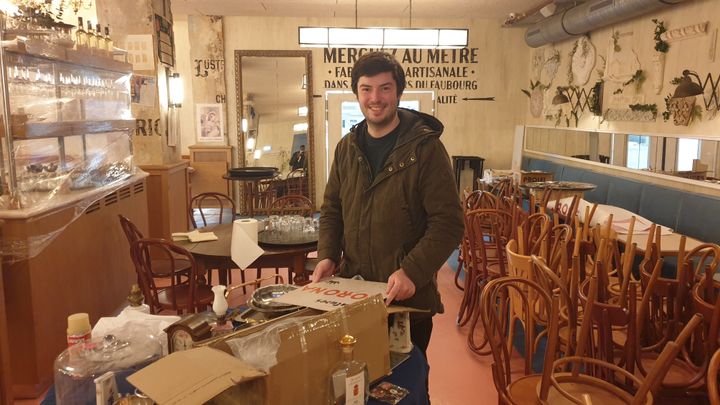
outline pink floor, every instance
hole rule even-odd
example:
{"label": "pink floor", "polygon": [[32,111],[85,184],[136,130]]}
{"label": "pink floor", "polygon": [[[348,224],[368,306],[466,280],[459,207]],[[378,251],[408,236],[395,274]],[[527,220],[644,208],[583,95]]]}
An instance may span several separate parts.
{"label": "pink floor", "polygon": [[446,263],[438,274],[438,284],[445,308],[445,313],[434,317],[434,325],[432,337],[428,350],[428,359],[430,366],[430,397],[433,405],[497,404],[497,393],[493,384],[491,370],[491,356],[481,357],[471,352],[467,346],[467,327],[460,328],[456,326],[455,320],[462,296],[462,292],[454,284],[454,273]]}

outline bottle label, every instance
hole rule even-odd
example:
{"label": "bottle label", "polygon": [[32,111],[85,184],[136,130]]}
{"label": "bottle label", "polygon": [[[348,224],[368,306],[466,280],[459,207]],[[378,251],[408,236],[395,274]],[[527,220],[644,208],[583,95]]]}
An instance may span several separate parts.
{"label": "bottle label", "polygon": [[365,387],[364,374],[365,373],[361,372],[354,375],[346,377],[345,384],[346,401],[345,404],[348,405],[365,405]]}
{"label": "bottle label", "polygon": [[86,333],[81,335],[67,335],[67,339],[68,347],[72,346],[78,343],[81,343],[89,341],[91,336],[91,330]]}

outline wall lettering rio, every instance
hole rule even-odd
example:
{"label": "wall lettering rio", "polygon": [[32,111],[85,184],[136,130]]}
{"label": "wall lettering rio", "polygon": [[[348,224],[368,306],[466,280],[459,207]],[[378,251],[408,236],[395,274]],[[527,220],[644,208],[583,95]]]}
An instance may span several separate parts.
{"label": "wall lettering rio", "polygon": [[[476,77],[476,65],[478,61],[478,48],[464,48],[460,49],[384,49],[391,54],[404,66],[408,90],[437,90],[437,101],[441,104],[457,104],[460,99],[457,92],[466,92],[477,91],[479,86]],[[325,48],[323,60],[327,77],[324,81],[325,89],[351,89],[351,80],[352,66],[361,55],[367,52],[380,50],[369,48]]]}
{"label": "wall lettering rio", "polygon": [[135,136],[162,136],[160,129],[160,118],[137,118],[136,123]]}

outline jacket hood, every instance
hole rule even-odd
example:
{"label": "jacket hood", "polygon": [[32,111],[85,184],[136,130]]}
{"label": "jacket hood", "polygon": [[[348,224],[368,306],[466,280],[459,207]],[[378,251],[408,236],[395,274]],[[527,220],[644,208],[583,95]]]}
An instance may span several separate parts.
{"label": "jacket hood", "polygon": [[[401,117],[401,119],[411,121],[407,128],[415,129],[425,125],[431,131],[408,131],[416,136],[429,135],[440,137],[444,130],[444,125],[438,119],[431,115],[422,112],[401,107],[398,107],[398,113]],[[366,120],[364,119],[352,127],[351,126],[350,133],[355,133],[359,128],[367,125]]]}

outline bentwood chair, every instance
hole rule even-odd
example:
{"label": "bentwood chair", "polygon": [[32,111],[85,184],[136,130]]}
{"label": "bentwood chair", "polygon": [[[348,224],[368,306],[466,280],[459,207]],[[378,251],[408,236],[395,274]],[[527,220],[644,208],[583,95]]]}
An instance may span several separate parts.
{"label": "bentwood chair", "polygon": [[[208,192],[199,194],[192,198],[190,204],[190,216],[192,224],[194,228],[205,227],[209,225],[227,223],[231,223],[235,220],[236,207],[234,201],[228,196],[224,194],[215,192]],[[212,284],[212,269],[208,269],[207,278],[208,284]],[[232,283],[232,272],[227,268],[228,279],[228,283]],[[242,280],[244,283],[244,276]]]}
{"label": "bentwood chair", "polygon": [[[146,302],[150,307],[152,315],[162,310],[175,310],[178,314],[187,313],[194,313],[211,305],[214,299],[214,295],[211,289],[197,273],[197,268],[192,254],[185,249],[170,242],[160,239],[139,239],[131,244],[131,254]],[[160,276],[153,270],[154,256],[170,262],[173,266],[178,257],[191,263],[190,271],[179,277],[175,276]]]}
{"label": "bentwood chair", "polygon": [[[554,361],[557,341],[559,310],[559,300],[548,291],[533,281],[518,277],[509,276],[491,280],[486,286],[481,295],[482,308],[481,317],[493,358],[492,371],[494,384],[498,394],[500,404],[517,405],[532,405],[539,404],[538,399],[537,388],[540,384],[542,375],[533,373],[528,366],[536,355],[542,355],[544,364],[549,365]],[[506,334],[507,326],[507,300],[510,294],[518,295],[527,315],[525,322],[532,328],[536,317],[541,318],[543,323],[549,326],[544,354],[540,351],[541,345],[531,344],[525,346],[525,368],[518,377],[518,370],[513,370],[510,365],[518,363],[511,362],[511,352],[507,349],[510,343]],[[535,306],[543,309],[539,312],[531,310]]]}
{"label": "bentwood chair", "polygon": [[[190,216],[192,224],[194,228],[203,227],[213,224],[232,222],[235,217],[236,209],[234,201],[228,196],[224,194],[215,192],[208,192],[199,194],[192,198],[190,204]],[[199,213],[199,221],[197,217]]]}
{"label": "bentwood chair", "polygon": [[306,196],[308,195],[307,184],[306,182],[307,180],[306,174],[304,169],[296,169],[287,174],[286,179],[286,195],[301,195]]}
{"label": "bentwood chair", "polygon": [[720,392],[718,388],[718,374],[720,370],[720,349],[718,349],[711,358],[708,370],[707,377],[707,383],[709,400],[711,405],[720,405]]}
{"label": "bentwood chair", "polygon": [[268,214],[287,215],[300,215],[304,217],[310,217],[314,212],[312,202],[309,198],[302,195],[285,195],[285,196],[275,199],[270,205],[268,209]]}
{"label": "bentwood chair", "polygon": [[[479,320],[479,315],[476,309],[482,288],[487,281],[494,278],[507,275],[505,267],[507,262],[504,252],[504,247],[509,239],[511,232],[511,217],[509,213],[493,209],[474,209],[465,214],[465,229],[467,240],[463,247],[463,255],[466,271],[464,293],[457,319],[458,326],[462,326],[472,320],[471,330],[475,328]],[[473,344],[472,331],[469,343],[471,348],[479,354],[478,347],[484,346]]]}
{"label": "bentwood chair", "polygon": [[[601,404],[606,405],[627,404],[634,405],[653,404],[658,389],[672,362],[681,352],[682,348],[702,321],[702,316],[696,314],[688,322],[675,340],[668,343],[659,355],[658,360],[648,374],[642,379],[614,364],[590,357],[585,357],[580,353],[574,356],[567,356],[559,359],[544,368],[541,385],[539,389],[541,403],[564,405],[565,404]],[[616,383],[608,380],[607,376],[613,376]],[[571,365],[570,371],[555,371],[565,369]],[[581,334],[588,334],[590,331],[582,331]]]}
{"label": "bentwood chair", "polygon": [[[180,275],[179,274],[187,273],[191,267],[191,262],[180,257],[175,257],[173,261],[170,261],[163,258],[152,258],[153,263],[151,267],[155,275],[159,277],[166,277],[172,274]],[[118,215],[119,217],[120,223],[128,241],[130,248],[131,248],[134,242],[144,238],[144,236],[133,222],[123,215]],[[140,284],[140,279],[138,279],[138,284]]]}

